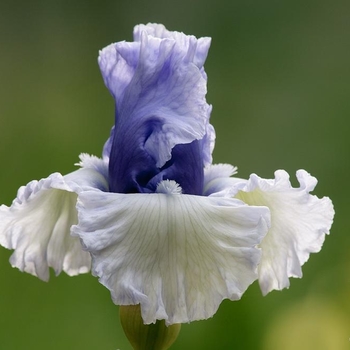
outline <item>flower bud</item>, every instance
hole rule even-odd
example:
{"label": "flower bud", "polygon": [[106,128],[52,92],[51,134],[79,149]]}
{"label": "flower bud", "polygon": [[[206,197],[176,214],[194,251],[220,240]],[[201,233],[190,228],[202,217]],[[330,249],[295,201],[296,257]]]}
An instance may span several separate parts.
{"label": "flower bud", "polygon": [[120,306],[120,317],[122,326],[129,341],[135,350],[166,350],[174,343],[180,331],[181,324],[174,324],[166,327],[164,320],[159,320],[153,324],[144,325],[141,315],[140,305],[129,305],[127,306]]}

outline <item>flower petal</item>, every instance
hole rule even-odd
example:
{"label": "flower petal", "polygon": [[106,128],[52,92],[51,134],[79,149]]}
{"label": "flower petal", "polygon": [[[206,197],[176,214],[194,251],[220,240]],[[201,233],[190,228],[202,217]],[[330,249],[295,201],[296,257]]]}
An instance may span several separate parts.
{"label": "flower petal", "polygon": [[179,194],[174,182],[167,181],[159,186],[159,191],[170,193],[140,194],[123,194],[96,192],[84,192],[80,194],[78,202],[79,224],[73,228],[73,232],[80,237],[84,246],[93,255],[92,271],[111,292],[113,301],[120,305],[141,304],[142,316],[146,324],[152,323],[159,319],[165,319],[167,324],[188,322],[212,317],[222,300],[226,298],[233,300],[239,299],[248,286],[257,278],[256,271],[261,252],[256,247],[266,233],[269,219],[269,213],[267,208],[247,206],[235,199],[205,197]]}
{"label": "flower petal", "polygon": [[54,173],[47,178],[39,181],[33,181],[19,189],[17,197],[9,208],[3,204],[0,208],[0,244],[6,248],[15,250],[10,259],[12,266],[36,276],[45,281],[49,280],[49,267],[53,267],[57,276],[63,270],[69,275],[75,275],[88,272],[90,268],[90,255],[83,251],[79,239],[70,236],[70,229],[72,225],[77,223],[77,213],[76,209],[77,193],[87,188],[102,188],[108,185],[102,175],[92,169],[85,168],[64,176],[58,173]]}
{"label": "flower petal", "polygon": [[[192,184],[180,183],[185,193],[201,194],[203,182],[203,167],[210,162],[214,139],[213,128],[208,124],[211,108],[206,102],[206,77],[203,66],[210,44],[210,38],[197,39],[193,36],[187,36],[182,33],[169,32],[161,25],[136,26],[134,34],[136,42],[131,43],[121,42],[111,45],[100,52],[99,62],[105,83],[116,100],[116,115],[115,126],[104,148],[104,156],[109,152],[110,164],[110,191],[122,193],[141,192],[151,192],[155,190],[156,175],[157,181],[167,179],[177,181],[187,179]],[[181,175],[181,162],[190,164],[191,174],[185,177]],[[185,152],[181,151],[181,157],[177,157],[176,146],[185,148]],[[191,191],[196,187],[201,189]]]}
{"label": "flower petal", "polygon": [[96,189],[94,190],[108,191],[108,160],[99,158],[95,156],[83,153],[79,157],[81,162],[74,164],[83,168],[63,176],[65,181],[72,191],[78,194],[83,191]]}
{"label": "flower petal", "polygon": [[[193,61],[198,68],[202,68],[205,62],[211,42],[211,38],[205,37],[197,39],[193,36],[185,35],[184,33],[173,31],[168,31],[163,24],[148,23],[146,26],[142,24],[135,26],[134,31],[134,41],[141,41],[141,37],[143,32],[145,32],[149,35],[155,37],[163,39],[168,38],[172,39],[181,44],[181,48],[182,47],[188,52],[192,52],[194,56]],[[192,45],[192,41],[196,42],[195,48]],[[188,48],[193,47],[193,50],[189,51]]]}
{"label": "flower petal", "polygon": [[326,196],[321,199],[308,193],[316,187],[318,181],[304,170],[298,170],[297,175],[300,184],[300,188],[293,188],[289,180],[289,175],[283,170],[275,171],[275,180],[265,180],[253,174],[248,181],[243,180],[237,186],[240,190],[236,197],[251,205],[260,205],[267,206],[271,212],[271,228],[261,244],[262,252],[262,259],[259,268],[259,281],[261,289],[264,295],[274,289],[279,290],[289,287],[289,277],[302,277],[301,266],[308,260],[310,253],[319,252],[325,239],[325,234],[328,234],[333,221],[334,211],[331,200]]}
{"label": "flower petal", "polygon": [[211,164],[204,169],[204,179],[203,196],[209,196],[232,197],[232,190],[233,186],[237,181],[237,179],[230,177],[237,173],[237,168],[229,164]]}
{"label": "flower petal", "polygon": [[[201,141],[202,145],[202,150],[204,166],[208,166],[212,164],[212,154],[214,149],[216,136],[214,127],[210,124],[207,124],[207,128],[206,133],[204,137]],[[208,113],[208,119],[211,112],[211,107]]]}
{"label": "flower petal", "polygon": [[126,88],[129,84],[135,73],[136,68],[139,56],[139,43],[133,43],[121,42],[119,43],[109,45],[99,52],[98,63],[106,86],[115,99],[118,100],[122,99]]}

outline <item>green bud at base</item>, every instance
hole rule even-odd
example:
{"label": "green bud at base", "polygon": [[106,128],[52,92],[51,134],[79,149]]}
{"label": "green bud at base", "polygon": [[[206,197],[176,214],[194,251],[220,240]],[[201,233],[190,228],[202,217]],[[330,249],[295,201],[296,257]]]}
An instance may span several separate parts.
{"label": "green bud at base", "polygon": [[120,318],[123,329],[129,341],[135,350],[166,350],[174,343],[180,331],[181,324],[177,324],[166,326],[164,320],[159,320],[154,324],[144,325],[141,315],[140,305],[130,305],[126,306],[120,306]]}

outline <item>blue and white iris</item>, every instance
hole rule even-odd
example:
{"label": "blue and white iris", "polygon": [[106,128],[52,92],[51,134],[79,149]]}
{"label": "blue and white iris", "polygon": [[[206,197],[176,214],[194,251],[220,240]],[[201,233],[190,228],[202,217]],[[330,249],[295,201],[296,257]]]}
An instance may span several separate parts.
{"label": "blue and white iris", "polygon": [[98,60],[104,81],[115,100],[116,108],[115,123],[104,147],[102,159],[84,154],[80,156],[79,170],[64,176],[58,173],[20,188],[12,206],[0,206],[0,245],[15,251],[10,259],[12,265],[45,281],[49,280],[49,266],[58,274],[63,270],[70,276],[91,271],[111,292],[113,301],[119,305],[140,304],[144,323],[151,323],[164,318],[167,324],[188,322],[212,317],[223,299],[238,300],[251,283],[258,278],[263,294],[289,287],[289,277],[302,277],[301,266],[308,260],[310,253],[319,251],[331,226],[334,213],[331,201],[326,197],[320,199],[310,193],[318,182],[304,170],[297,171],[300,188],[292,188],[287,173],[281,170],[276,172],[274,180],[263,179],[254,174],[247,180],[232,177],[237,170],[229,164],[212,165],[212,153],[216,133],[209,122],[211,108],[205,100],[207,78],[203,67],[210,44],[210,38],[200,38],[166,30],[161,24],[137,25],[134,30],[134,41],[112,44],[101,51]]}

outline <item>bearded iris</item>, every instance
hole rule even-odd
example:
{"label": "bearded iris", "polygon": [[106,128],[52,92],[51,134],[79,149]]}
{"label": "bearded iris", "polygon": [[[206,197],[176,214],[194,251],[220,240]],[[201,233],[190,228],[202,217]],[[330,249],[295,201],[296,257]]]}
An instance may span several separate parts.
{"label": "bearded iris", "polygon": [[334,213],[331,201],[326,197],[320,199],[310,193],[316,185],[317,180],[302,169],[296,174],[301,187],[292,188],[287,173],[281,170],[275,173],[275,179],[263,179],[254,174],[247,180],[234,177],[237,168],[226,164],[211,164],[215,137],[214,129],[209,121],[211,108],[206,101],[206,76],[204,65],[210,45],[210,38],[200,38],[166,30],[162,25],[149,24],[136,26],[134,30],[134,41],[112,44],[101,51],[98,60],[105,84],[115,100],[115,122],[100,158],[82,154],[78,170],[64,176],[58,173],[20,188],[16,198],[10,207],[3,205],[0,209],[0,244],[15,251],[10,259],[11,265],[48,281],[50,266],[59,274],[63,269],[69,276],[90,271],[110,290],[113,301],[119,305],[140,305],[144,323],[149,324],[163,318],[167,324],[188,322],[212,317],[223,299],[238,300],[251,283],[258,278],[263,294],[289,287],[289,277],[301,277],[301,266],[308,260],[310,253],[319,251],[331,226]]}

